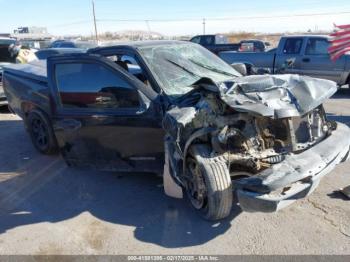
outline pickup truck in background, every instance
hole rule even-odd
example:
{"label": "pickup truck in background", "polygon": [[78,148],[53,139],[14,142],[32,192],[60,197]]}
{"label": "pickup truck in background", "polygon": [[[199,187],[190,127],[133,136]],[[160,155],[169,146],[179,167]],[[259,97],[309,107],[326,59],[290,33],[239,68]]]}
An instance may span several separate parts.
{"label": "pickup truck in background", "polygon": [[199,44],[216,54],[223,51],[238,51],[240,47],[240,43],[229,43],[229,42],[226,36],[222,35],[198,35],[189,40],[191,41],[191,42]]}
{"label": "pickup truck in background", "polygon": [[278,47],[267,52],[250,52],[246,53],[230,52],[220,52],[219,55],[223,60],[230,64],[237,63],[244,63],[247,67],[248,74],[265,74],[263,73],[276,74],[281,73],[305,75],[334,81],[340,86],[345,85],[350,83],[350,55],[345,55],[334,62],[330,59],[328,52],[329,40],[328,36],[318,35],[294,35],[292,36],[285,36],[281,38]]}

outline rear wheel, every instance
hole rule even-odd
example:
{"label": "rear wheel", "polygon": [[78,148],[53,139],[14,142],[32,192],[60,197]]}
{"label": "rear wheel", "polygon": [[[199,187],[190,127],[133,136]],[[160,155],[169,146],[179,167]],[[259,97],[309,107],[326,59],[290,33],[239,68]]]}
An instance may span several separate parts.
{"label": "rear wheel", "polygon": [[43,154],[52,154],[57,153],[57,148],[58,150],[56,139],[53,132],[52,127],[47,117],[41,112],[37,110],[33,110],[35,111],[30,112],[27,119],[27,124],[28,130],[32,140],[33,144],[38,151]]}
{"label": "rear wheel", "polygon": [[230,213],[232,207],[233,195],[230,175],[226,163],[210,159],[209,152],[210,152],[208,147],[200,145],[194,145],[190,151],[190,156],[187,161],[186,192],[191,205],[206,219],[211,220],[218,220],[227,217]]}

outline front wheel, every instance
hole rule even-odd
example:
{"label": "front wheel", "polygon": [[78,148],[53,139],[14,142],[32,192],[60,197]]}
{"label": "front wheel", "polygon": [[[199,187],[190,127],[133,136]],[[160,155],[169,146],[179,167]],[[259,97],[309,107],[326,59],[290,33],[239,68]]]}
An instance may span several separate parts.
{"label": "front wheel", "polygon": [[233,199],[232,185],[230,175],[226,163],[210,159],[209,153],[210,151],[208,147],[200,145],[194,145],[190,151],[190,156],[187,161],[186,190],[188,198],[191,204],[205,219],[212,220],[218,220],[227,217],[231,211]]}

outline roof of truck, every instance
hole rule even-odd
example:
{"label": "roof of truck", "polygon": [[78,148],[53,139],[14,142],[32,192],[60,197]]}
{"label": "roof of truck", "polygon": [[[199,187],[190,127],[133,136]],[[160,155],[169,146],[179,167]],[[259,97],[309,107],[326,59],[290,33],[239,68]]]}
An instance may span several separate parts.
{"label": "roof of truck", "polygon": [[286,38],[299,37],[317,38],[330,38],[330,36],[326,35],[317,35],[305,34],[301,34],[299,35],[283,35],[282,37]]}
{"label": "roof of truck", "polygon": [[46,82],[47,82],[47,69],[46,60],[37,60],[31,62],[27,64],[10,64],[5,66],[4,68],[4,72],[11,72],[20,75],[26,76],[39,81]]}

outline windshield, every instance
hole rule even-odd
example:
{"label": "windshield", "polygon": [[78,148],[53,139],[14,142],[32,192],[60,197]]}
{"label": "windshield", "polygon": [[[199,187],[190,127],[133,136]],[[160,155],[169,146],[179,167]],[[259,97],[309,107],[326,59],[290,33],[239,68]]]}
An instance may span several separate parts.
{"label": "windshield", "polygon": [[206,77],[211,79],[215,82],[222,82],[241,75],[237,71],[206,49],[199,45],[188,43],[181,44],[171,45],[162,45],[150,47],[144,47],[140,48],[140,52],[145,60],[148,66],[159,83],[167,95],[172,96],[180,96],[190,91],[194,88],[192,85],[201,78]]}

